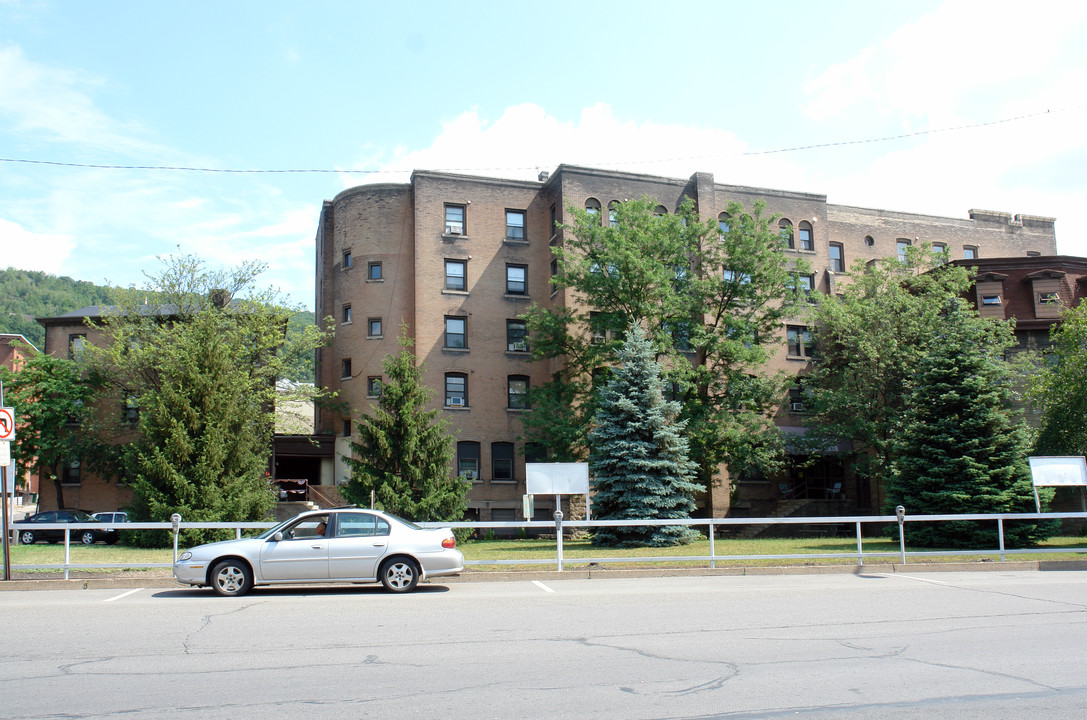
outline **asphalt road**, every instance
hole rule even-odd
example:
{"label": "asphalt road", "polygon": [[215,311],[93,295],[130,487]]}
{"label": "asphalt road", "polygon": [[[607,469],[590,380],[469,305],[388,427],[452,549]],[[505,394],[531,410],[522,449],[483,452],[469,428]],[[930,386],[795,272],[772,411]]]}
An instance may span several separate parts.
{"label": "asphalt road", "polygon": [[389,596],[376,587],[259,589],[244,598],[224,599],[205,591],[155,588],[0,593],[4,633],[0,653],[0,717],[7,718],[559,718],[872,718],[1081,718],[1087,705],[1087,573],[1072,571],[735,576],[488,582],[424,585],[415,595]]}

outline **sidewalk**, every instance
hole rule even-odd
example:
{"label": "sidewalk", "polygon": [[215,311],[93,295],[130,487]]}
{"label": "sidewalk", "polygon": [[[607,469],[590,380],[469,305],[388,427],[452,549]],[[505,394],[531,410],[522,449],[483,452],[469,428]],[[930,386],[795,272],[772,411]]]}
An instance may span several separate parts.
{"label": "sidewalk", "polygon": [[[848,565],[754,566],[748,567],[610,569],[606,567],[576,567],[562,571],[483,571],[467,570],[458,576],[438,578],[431,582],[437,585],[455,584],[469,582],[517,582],[655,577],[704,577],[713,576],[851,574],[859,575],[962,572],[1087,571],[1087,560],[1057,560],[1053,561],[964,562]],[[19,573],[20,578],[0,582],[0,591],[124,589],[147,588],[185,588],[174,580],[169,569],[161,568],[143,571],[120,571],[95,573],[71,571],[69,581],[62,578],[34,579],[28,578],[29,573]]]}

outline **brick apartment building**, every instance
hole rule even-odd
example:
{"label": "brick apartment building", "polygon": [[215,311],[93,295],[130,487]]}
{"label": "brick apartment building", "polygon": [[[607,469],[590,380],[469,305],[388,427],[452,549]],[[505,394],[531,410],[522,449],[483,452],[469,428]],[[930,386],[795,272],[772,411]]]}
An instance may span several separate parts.
{"label": "brick apartment building", "polygon": [[[11,333],[0,333],[0,365],[13,372],[18,372],[33,355],[38,352],[31,342],[23,335]],[[38,478],[36,473],[26,469],[19,477],[15,477],[14,465],[10,465],[7,471],[14,479],[14,483],[9,481],[12,488],[14,497],[20,502],[27,496],[34,496],[38,491]],[[11,405],[10,400],[6,400],[5,405]]]}
{"label": "brick apartment building", "polygon": [[[648,195],[672,213],[689,196],[703,219],[721,218],[730,200],[749,206],[761,199],[792,233],[789,253],[812,266],[812,290],[831,294],[852,262],[896,256],[904,246],[926,242],[948,250],[952,258],[1051,256],[1056,252],[1054,219],[973,209],[967,220],[829,204],[826,195],[718,184],[709,172],[678,179],[561,165],[552,174],[542,173],[538,183],[416,170],[407,184],[365,185],[348,189],[323,205],[316,237],[316,313],[337,318],[336,339],[318,353],[317,383],[337,391],[353,413],[365,412],[376,399],[385,355],[398,352],[397,334],[405,324],[424,368],[424,382],[435,391],[435,401],[457,432],[455,471],[473,477],[469,514],[480,520],[514,520],[525,491],[521,418],[527,389],[551,377],[553,361],[533,361],[525,345],[524,325],[518,318],[532,303],[559,307],[570,299],[549,287],[553,257],[550,248],[563,240],[554,227],[569,221],[566,205],[603,212],[614,204]],[[809,361],[804,328],[799,321],[781,327],[782,347],[767,370],[801,373]],[[344,482],[348,471],[340,457],[349,452],[350,417],[328,409],[317,410],[316,431],[337,434],[335,482]],[[842,481],[841,467],[815,467],[805,470],[804,488],[814,498]],[[774,496],[777,483],[755,479],[738,487],[749,508]],[[706,496],[700,512],[720,517],[730,510],[727,474],[722,488]],[[852,509],[869,510],[878,501],[866,487],[847,487]],[[777,421],[786,433],[804,432],[790,402],[783,402]],[[537,514],[550,517],[549,498],[537,498]]]}

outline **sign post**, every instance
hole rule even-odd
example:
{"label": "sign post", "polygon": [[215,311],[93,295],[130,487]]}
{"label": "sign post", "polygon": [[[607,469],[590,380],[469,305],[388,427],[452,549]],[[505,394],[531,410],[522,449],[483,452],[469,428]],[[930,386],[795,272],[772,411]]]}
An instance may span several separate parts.
{"label": "sign post", "polygon": [[3,384],[0,380],[0,497],[2,497],[2,511],[0,511],[0,525],[3,529],[3,536],[2,543],[4,560],[3,565],[4,572],[3,579],[8,582],[11,578],[10,548],[11,549],[9,533],[10,527],[8,492],[10,484],[13,498],[14,496],[14,477],[8,466],[11,462],[10,455],[10,442],[15,439],[15,417],[13,408],[3,407]]}

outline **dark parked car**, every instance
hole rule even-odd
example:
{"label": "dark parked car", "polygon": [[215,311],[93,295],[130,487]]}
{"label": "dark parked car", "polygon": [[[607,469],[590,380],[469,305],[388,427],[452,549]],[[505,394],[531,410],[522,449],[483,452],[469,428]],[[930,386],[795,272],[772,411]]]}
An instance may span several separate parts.
{"label": "dark parked car", "polygon": [[97,542],[116,543],[119,537],[115,530],[106,528],[82,529],[74,531],[59,529],[47,529],[35,526],[46,523],[92,523],[105,525],[85,511],[70,509],[63,509],[39,512],[13,524],[18,533],[19,541],[24,544],[32,544],[42,540],[54,543],[63,541],[65,532],[69,532],[70,540],[89,545]]}

